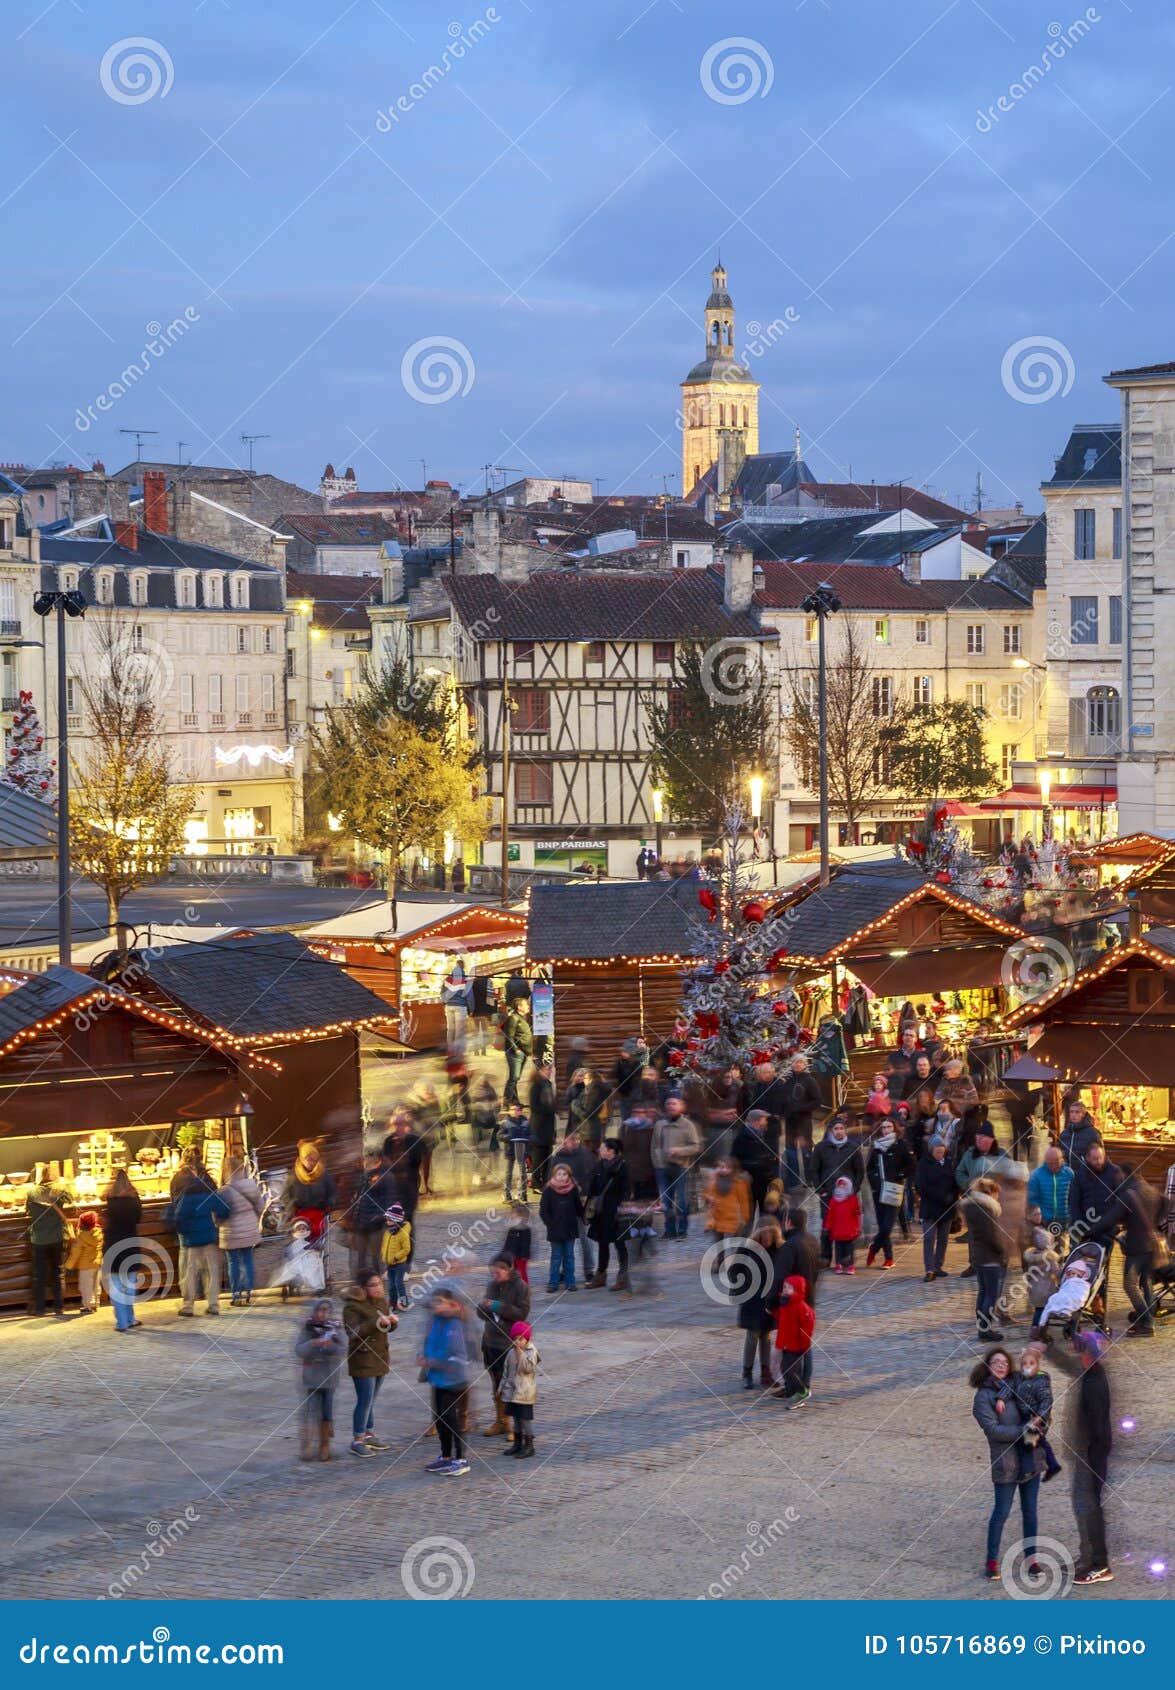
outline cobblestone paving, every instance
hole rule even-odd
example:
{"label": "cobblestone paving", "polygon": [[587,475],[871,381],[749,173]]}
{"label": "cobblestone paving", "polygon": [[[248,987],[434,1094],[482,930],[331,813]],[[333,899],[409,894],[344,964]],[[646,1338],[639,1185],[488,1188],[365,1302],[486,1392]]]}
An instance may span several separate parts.
{"label": "cobblestone paving", "polygon": [[[1005,1596],[979,1577],[989,1482],[965,1378],[973,1358],[970,1283],[956,1278],[925,1288],[915,1246],[900,1251],[896,1272],[822,1281],[814,1401],[798,1413],[741,1389],[735,1316],[706,1297],[700,1283],[701,1236],[662,1247],[637,1296],[546,1295],[536,1272],[535,1330],[545,1369],[536,1423],[539,1457],[522,1465],[500,1457],[501,1440],[472,1437],[473,1474],[459,1480],[431,1479],[422,1469],[436,1452],[413,1359],[424,1316],[414,1307],[393,1339],[393,1369],[379,1400],[378,1425],[393,1448],[378,1460],[356,1461],[345,1452],[329,1466],[297,1463],[292,1336],[297,1314],[270,1298],[212,1320],[179,1321],[174,1300],[144,1305],[142,1332],[115,1338],[108,1310],[89,1320],[5,1322],[0,1329],[7,1456],[0,1530],[0,1589],[6,1597],[405,1597],[407,1587],[452,1577],[472,1597],[699,1597],[712,1587],[736,1598]],[[1145,1564],[1175,1547],[1174,1331],[1115,1351],[1116,1414],[1137,1422],[1115,1451],[1110,1515],[1117,1583],[1070,1596],[1074,1602],[1166,1595]],[[483,1262],[504,1229],[471,1203],[442,1205],[420,1217],[420,1264],[473,1228]],[[1042,1491],[1042,1533],[1075,1544],[1065,1476]],[[475,1399],[485,1426],[489,1392],[479,1383]]]}

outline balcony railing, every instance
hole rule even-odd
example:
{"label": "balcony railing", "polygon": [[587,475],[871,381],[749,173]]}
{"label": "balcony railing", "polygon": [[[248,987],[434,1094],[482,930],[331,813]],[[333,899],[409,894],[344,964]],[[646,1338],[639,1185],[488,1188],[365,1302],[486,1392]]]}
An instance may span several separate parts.
{"label": "balcony railing", "polygon": [[18,619],[0,619],[0,637],[20,638],[22,632],[22,622]]}
{"label": "balcony railing", "polygon": [[4,695],[0,701],[0,707],[6,712],[13,712],[19,707],[19,695]]}

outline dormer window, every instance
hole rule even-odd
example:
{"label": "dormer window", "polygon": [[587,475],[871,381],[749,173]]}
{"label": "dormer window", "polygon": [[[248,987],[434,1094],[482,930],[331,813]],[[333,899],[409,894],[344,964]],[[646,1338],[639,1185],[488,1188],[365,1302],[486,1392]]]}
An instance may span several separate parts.
{"label": "dormer window", "polygon": [[218,573],[211,572],[205,575],[205,596],[206,604],[211,607],[222,607],[224,602],[223,593],[223,576]]}
{"label": "dormer window", "polygon": [[249,608],[249,592],[248,577],[244,575],[235,575],[232,582],[233,606],[240,608]]}
{"label": "dormer window", "polygon": [[147,602],[148,591],[147,586],[147,577],[145,572],[136,571],[130,575],[130,594],[131,604],[135,606],[145,606]]}
{"label": "dormer window", "polygon": [[64,591],[72,591],[78,589],[79,571],[75,569],[64,569],[59,572],[60,589]]}
{"label": "dormer window", "polygon": [[98,572],[95,578],[96,596],[98,604],[111,605],[114,601],[114,577],[112,572],[103,570]]}
{"label": "dormer window", "polygon": [[179,576],[177,600],[180,607],[194,607],[196,598],[195,591],[195,579],[193,575],[186,573]]}

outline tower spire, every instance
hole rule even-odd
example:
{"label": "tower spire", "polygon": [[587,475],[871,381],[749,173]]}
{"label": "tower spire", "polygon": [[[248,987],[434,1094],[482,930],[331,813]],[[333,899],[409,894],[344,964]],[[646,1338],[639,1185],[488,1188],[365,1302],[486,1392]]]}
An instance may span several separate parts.
{"label": "tower spire", "polygon": [[801,434],[798,424],[795,429],[794,443],[795,459],[796,466],[798,467],[801,461]]}

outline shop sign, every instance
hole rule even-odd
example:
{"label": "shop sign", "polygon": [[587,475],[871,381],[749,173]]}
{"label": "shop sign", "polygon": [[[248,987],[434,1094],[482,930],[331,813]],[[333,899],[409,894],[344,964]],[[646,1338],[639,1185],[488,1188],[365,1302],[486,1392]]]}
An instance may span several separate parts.
{"label": "shop sign", "polygon": [[531,1020],[533,1034],[551,1036],[554,1032],[553,986],[548,982],[533,982],[531,993]]}
{"label": "shop sign", "polygon": [[828,1018],[821,1025],[814,1041],[804,1053],[807,1057],[810,1069],[820,1075],[846,1074],[849,1070],[842,1025],[834,1018]]}

